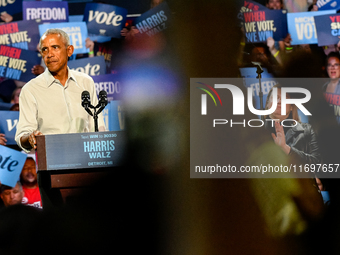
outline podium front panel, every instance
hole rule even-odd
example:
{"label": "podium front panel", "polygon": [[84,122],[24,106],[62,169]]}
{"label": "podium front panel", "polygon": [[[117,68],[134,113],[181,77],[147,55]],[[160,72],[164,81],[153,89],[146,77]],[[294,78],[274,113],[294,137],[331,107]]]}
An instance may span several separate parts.
{"label": "podium front panel", "polygon": [[124,153],[124,131],[116,131],[114,132],[104,132],[80,133],[68,134],[48,135],[37,137],[38,159],[38,170],[58,170],[73,169],[100,168],[121,166]]}

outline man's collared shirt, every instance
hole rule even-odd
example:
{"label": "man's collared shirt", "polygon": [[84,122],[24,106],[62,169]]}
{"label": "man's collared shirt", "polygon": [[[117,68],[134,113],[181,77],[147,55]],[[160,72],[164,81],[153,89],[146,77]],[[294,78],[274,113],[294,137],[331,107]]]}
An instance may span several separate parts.
{"label": "man's collared shirt", "polygon": [[[97,106],[98,101],[93,80],[89,75],[68,69],[68,78],[64,86],[56,79],[52,75],[46,67],[45,72],[33,79],[23,86],[19,100],[20,111],[15,140],[21,148],[20,139],[23,135],[39,130],[44,135],[53,134],[94,132],[94,119],[85,110],[81,105],[81,93],[86,90],[90,93],[91,103],[93,106]],[[105,129],[102,114],[98,115],[98,125],[101,130]]]}

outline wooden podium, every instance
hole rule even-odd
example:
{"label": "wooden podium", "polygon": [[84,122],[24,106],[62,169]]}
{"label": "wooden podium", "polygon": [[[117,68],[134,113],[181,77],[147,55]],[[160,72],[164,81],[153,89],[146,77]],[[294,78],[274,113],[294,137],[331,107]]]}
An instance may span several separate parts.
{"label": "wooden podium", "polygon": [[125,147],[124,144],[124,131],[116,131],[112,132],[80,133],[71,134],[43,135],[37,137],[37,153],[38,175],[38,180],[44,208],[52,206],[59,206],[65,203],[70,196],[75,196],[84,189],[89,188],[113,171],[119,171],[123,159]]}

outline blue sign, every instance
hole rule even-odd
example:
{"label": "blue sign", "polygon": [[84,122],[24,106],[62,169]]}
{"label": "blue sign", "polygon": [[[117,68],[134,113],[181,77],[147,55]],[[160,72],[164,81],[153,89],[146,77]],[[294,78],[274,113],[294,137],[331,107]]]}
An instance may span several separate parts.
{"label": "blue sign", "polygon": [[22,6],[23,0],[2,0],[1,3],[0,9],[0,13],[2,12],[6,12],[11,15],[16,14],[22,12]]}
{"label": "blue sign", "polygon": [[14,139],[15,138],[16,128],[18,122],[19,116],[19,112],[17,111],[0,111],[0,133],[4,133],[7,140],[6,144],[9,145],[15,145],[16,143]]}
{"label": "blue sign", "polygon": [[106,66],[104,56],[97,56],[99,57],[85,58],[69,61],[68,60],[68,65],[70,69],[85,73],[91,76],[101,75],[106,74]]}
{"label": "blue sign", "polygon": [[146,34],[149,36],[151,36],[160,32],[168,28],[171,21],[171,12],[166,2],[163,2],[152,9],[144,13],[139,17],[135,20],[136,27],[139,31],[140,34]]}
{"label": "blue sign", "polygon": [[333,15],[328,15],[318,16],[314,18],[317,32],[318,42],[318,46],[322,46],[336,44],[339,42],[340,30],[340,16],[339,14],[335,14]]}
{"label": "blue sign", "polygon": [[121,37],[120,33],[122,29],[125,25],[127,10],[124,8],[106,4],[87,3],[85,8],[84,17],[84,21],[87,23],[88,33],[117,38]]}
{"label": "blue sign", "polygon": [[27,154],[22,153],[18,151],[11,149],[5,146],[0,145],[0,178],[1,184],[3,184],[11,187],[15,187],[16,184],[19,179],[20,174],[25,163],[27,156]]}
{"label": "blue sign", "polygon": [[0,76],[10,79],[18,80],[26,82],[36,77],[31,71],[34,65],[37,65],[41,63],[41,57],[38,56],[38,52],[20,49],[3,45],[0,45]]}
{"label": "blue sign", "polygon": [[122,102],[118,100],[116,100],[109,102],[109,103],[105,108],[103,111],[104,122],[105,124],[106,130],[113,131],[120,131],[125,129],[125,114],[124,114]]}
{"label": "blue sign", "polygon": [[31,21],[23,21],[13,22],[5,24],[0,25],[0,45],[6,45],[22,49],[29,50],[33,50],[35,51],[39,42],[40,36],[39,37],[38,23],[33,20]]}
{"label": "blue sign", "polygon": [[23,20],[34,20],[39,19],[43,23],[49,23],[68,22],[68,14],[69,16],[68,7],[68,2],[64,1],[23,1],[22,7],[23,9]]}
{"label": "blue sign", "polygon": [[[107,74],[103,75],[93,76],[93,78],[95,85],[97,96],[99,95],[99,92],[103,90],[107,92],[108,101],[116,100],[120,100],[121,98],[121,83],[119,82],[116,74]],[[114,131],[116,130],[112,130],[110,131]]]}
{"label": "blue sign", "polygon": [[340,8],[340,0],[318,0],[316,3],[317,6],[319,11],[324,10],[330,10],[334,9],[335,10],[339,10]]}
{"label": "blue sign", "polygon": [[88,36],[87,32],[87,28],[85,22],[65,22],[63,23],[59,23],[45,24],[39,25],[39,29],[40,35],[41,36],[49,29],[53,28],[57,28],[61,29],[66,32],[69,36],[71,45],[75,46],[74,47],[74,54],[86,53],[90,51],[85,47],[85,41]]}
{"label": "blue sign", "polygon": [[292,45],[307,44],[318,44],[318,39],[315,26],[314,17],[322,15],[333,14],[337,11],[334,10],[327,11],[306,12],[292,13],[287,13],[288,31],[291,36],[292,41],[291,42]]}
{"label": "blue sign", "polygon": [[286,37],[287,33],[287,19],[285,10],[267,10],[256,11],[250,12],[246,12],[242,15],[244,15],[244,28],[246,40],[247,43],[251,43],[266,42],[268,37],[272,37],[275,41],[279,41]]}

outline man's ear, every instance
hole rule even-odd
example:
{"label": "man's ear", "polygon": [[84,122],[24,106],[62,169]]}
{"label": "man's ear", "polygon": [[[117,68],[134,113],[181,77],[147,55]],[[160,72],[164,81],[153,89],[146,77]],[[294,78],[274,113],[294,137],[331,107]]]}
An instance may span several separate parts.
{"label": "man's ear", "polygon": [[67,48],[67,51],[68,57],[72,56],[73,52],[74,52],[74,48],[73,45],[69,45]]}

